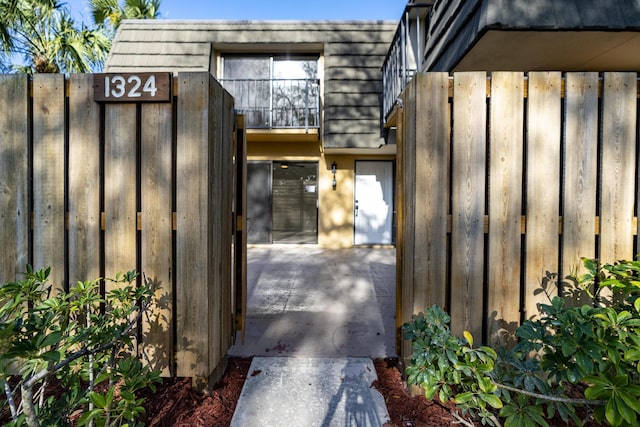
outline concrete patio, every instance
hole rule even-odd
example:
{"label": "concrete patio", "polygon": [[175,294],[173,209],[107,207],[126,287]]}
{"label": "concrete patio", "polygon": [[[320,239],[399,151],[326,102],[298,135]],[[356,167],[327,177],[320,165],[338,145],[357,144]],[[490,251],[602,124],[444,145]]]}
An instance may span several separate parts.
{"label": "concrete patio", "polygon": [[248,250],[247,311],[245,341],[243,345],[239,338],[229,352],[230,356],[349,357],[395,357],[395,248],[322,249],[315,245],[282,245],[250,246]]}

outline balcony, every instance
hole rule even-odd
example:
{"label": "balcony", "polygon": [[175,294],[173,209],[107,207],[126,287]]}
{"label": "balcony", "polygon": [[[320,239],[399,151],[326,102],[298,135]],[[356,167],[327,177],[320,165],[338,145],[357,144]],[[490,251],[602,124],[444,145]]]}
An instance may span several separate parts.
{"label": "balcony", "polygon": [[383,83],[383,116],[386,122],[398,98],[415,73],[421,69],[428,30],[429,14],[434,1],[427,1],[422,3],[410,2],[406,7],[397,29],[393,40],[382,67]]}
{"label": "balcony", "polygon": [[234,97],[236,110],[245,116],[245,124],[248,129],[304,129],[307,134],[310,129],[318,129],[320,125],[320,83],[318,79],[221,79],[220,81],[224,88]]}

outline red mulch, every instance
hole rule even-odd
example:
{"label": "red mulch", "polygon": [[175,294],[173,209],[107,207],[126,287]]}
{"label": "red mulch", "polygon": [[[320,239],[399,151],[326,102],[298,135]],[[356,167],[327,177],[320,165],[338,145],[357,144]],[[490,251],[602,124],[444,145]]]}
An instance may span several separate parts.
{"label": "red mulch", "polygon": [[[141,394],[145,399],[146,414],[139,421],[150,427],[223,427],[229,426],[246,377],[250,368],[251,358],[230,358],[223,378],[210,393],[200,393],[193,389],[190,378],[164,379],[154,393],[148,390]],[[382,394],[387,405],[391,421],[386,427],[435,427],[456,425],[456,421],[449,411],[453,408],[442,404],[436,399],[428,401],[422,396],[412,397],[407,390],[398,368],[397,359],[376,359],[374,364],[379,379],[372,385]],[[4,401],[0,397],[0,425],[10,422],[10,414]],[[552,423],[550,425],[563,425],[564,423]],[[595,423],[587,423],[588,426],[595,426]]]}
{"label": "red mulch", "polygon": [[423,395],[412,397],[408,392],[398,367],[397,359],[375,359],[374,364],[379,379],[372,384],[384,397],[391,420],[391,427],[432,427],[449,426],[455,424],[456,420],[451,414],[449,408],[442,404],[436,399],[428,402]]}
{"label": "red mulch", "polygon": [[[230,358],[228,367],[221,381],[211,393],[204,395],[193,390],[190,379],[165,379],[155,394],[146,395],[147,416],[144,422],[147,426],[167,427],[171,426],[216,427],[229,426],[251,362],[251,358]],[[379,359],[374,362],[379,380],[372,385],[385,397],[392,423],[387,427],[406,427],[449,426],[455,421],[448,409],[438,402],[428,402],[423,396],[411,397],[406,390],[397,367],[396,359]]]}
{"label": "red mulch", "polygon": [[210,393],[201,393],[193,389],[190,378],[164,379],[162,384],[158,387],[155,393],[150,392],[144,395],[145,399],[146,417],[141,422],[150,427],[194,427],[198,426],[217,427],[229,426],[251,363],[251,358],[230,358],[225,372],[221,380]]}

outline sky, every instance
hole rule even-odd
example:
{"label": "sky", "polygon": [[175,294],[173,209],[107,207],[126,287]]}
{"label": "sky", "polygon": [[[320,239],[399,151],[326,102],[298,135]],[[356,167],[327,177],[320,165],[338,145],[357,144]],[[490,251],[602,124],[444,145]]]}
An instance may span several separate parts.
{"label": "sky", "polygon": [[[246,19],[265,20],[388,20],[399,21],[408,0],[323,0],[319,1],[311,0],[296,1],[292,0],[162,0],[160,9],[162,18],[167,19],[219,19],[242,20]],[[63,0],[72,11],[72,15],[91,25],[91,17],[88,11],[86,0]]]}

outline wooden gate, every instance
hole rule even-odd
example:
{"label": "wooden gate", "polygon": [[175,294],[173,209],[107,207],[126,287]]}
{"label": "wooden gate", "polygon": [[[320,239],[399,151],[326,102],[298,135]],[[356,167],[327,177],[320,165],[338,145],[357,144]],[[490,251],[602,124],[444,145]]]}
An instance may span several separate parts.
{"label": "wooden gate", "polygon": [[[507,345],[520,321],[537,313],[536,304],[544,300],[544,294],[533,294],[547,273],[564,275],[580,271],[580,257],[598,257],[606,262],[633,258],[638,252],[636,213],[640,205],[636,187],[640,161],[637,150],[638,88],[636,73],[581,73],[533,72],[526,74],[514,72],[472,73],[419,73],[402,93],[404,107],[398,117],[398,185],[399,205],[398,278],[399,325],[434,303],[450,311],[453,332],[471,331],[478,341]],[[402,355],[410,355],[409,343],[403,342]]]}
{"label": "wooden gate", "polygon": [[233,280],[243,281],[243,274],[233,274],[232,246],[243,248],[244,240],[232,230],[242,230],[242,215],[234,222],[234,211],[243,205],[234,204],[236,167],[244,164],[244,151],[233,151],[244,146],[244,129],[237,127],[232,98],[209,73],[182,73],[174,77],[170,88],[174,91],[168,102],[94,102],[94,75],[36,75],[31,79],[23,75],[0,75],[0,240],[4,244],[0,257],[0,283],[17,279],[28,262],[36,268],[51,266],[53,285],[62,291],[77,281],[112,276],[135,268],[156,284],[159,304],[142,325],[142,341],[150,364],[168,376],[192,377],[201,386],[222,374],[226,353],[233,340],[237,298]]}

